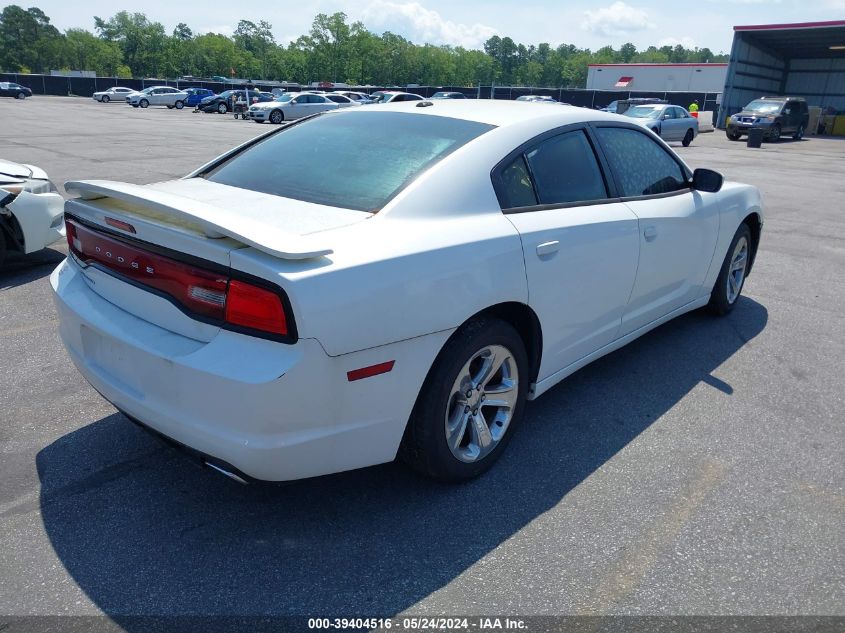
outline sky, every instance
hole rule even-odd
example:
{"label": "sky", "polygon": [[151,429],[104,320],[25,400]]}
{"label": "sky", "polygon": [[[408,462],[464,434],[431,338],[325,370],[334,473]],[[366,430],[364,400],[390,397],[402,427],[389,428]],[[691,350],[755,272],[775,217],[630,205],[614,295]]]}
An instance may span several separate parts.
{"label": "sky", "polygon": [[565,42],[594,50],[606,45],[619,46],[630,41],[641,49],[651,45],[682,44],[687,47],[709,48],[716,53],[730,51],[733,25],[785,23],[845,19],[845,0],[663,0],[576,0],[568,2],[557,0],[423,0],[314,0],[306,2],[241,3],[200,0],[32,0],[17,4],[40,7],[61,31],[74,26],[94,30],[93,15],[106,18],[121,10],[145,13],[149,19],[163,23],[169,33],[178,22],[185,22],[195,33],[214,32],[230,35],[240,19],[270,22],[278,42],[285,44],[308,31],[316,13],[345,12],[350,21],[361,20],[372,32],[392,31],[414,42],[481,48],[484,41],[493,35],[506,36],[526,45],[547,42],[555,46]]}

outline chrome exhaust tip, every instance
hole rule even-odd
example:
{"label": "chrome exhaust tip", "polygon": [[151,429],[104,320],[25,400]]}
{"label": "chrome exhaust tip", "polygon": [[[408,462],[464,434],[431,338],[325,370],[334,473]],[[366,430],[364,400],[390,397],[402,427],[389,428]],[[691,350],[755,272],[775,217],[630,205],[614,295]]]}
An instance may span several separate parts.
{"label": "chrome exhaust tip", "polygon": [[246,480],[236,474],[226,470],[223,468],[213,463],[204,460],[204,465],[211,468],[216,471],[233,480],[243,485],[247,485],[248,483]]}

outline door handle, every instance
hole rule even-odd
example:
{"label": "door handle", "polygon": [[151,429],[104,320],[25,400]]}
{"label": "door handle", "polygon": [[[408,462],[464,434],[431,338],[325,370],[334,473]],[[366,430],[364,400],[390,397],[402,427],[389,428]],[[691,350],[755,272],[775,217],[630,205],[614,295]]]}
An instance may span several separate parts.
{"label": "door handle", "polygon": [[645,227],[643,234],[645,239],[645,240],[650,242],[656,239],[657,235],[658,235],[656,227],[652,225]]}
{"label": "door handle", "polygon": [[559,250],[559,241],[555,240],[539,244],[536,248],[536,252],[538,256],[544,256],[552,254]]}

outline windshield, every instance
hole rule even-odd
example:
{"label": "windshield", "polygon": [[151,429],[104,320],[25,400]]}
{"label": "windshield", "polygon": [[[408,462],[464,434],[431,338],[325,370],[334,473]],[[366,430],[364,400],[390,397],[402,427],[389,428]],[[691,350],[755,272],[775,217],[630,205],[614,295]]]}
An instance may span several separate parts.
{"label": "windshield", "polygon": [[143,94],[149,94],[152,92],[153,88],[147,88],[143,90],[140,92]]}
{"label": "windshield", "polygon": [[[283,129],[243,151],[204,176],[210,181],[255,191],[324,205],[371,212],[379,210],[396,194],[425,170],[452,152],[494,127],[488,124],[430,115],[426,116],[399,112],[370,111],[324,115]],[[367,147],[367,160],[361,160],[361,147]]]}
{"label": "windshield", "polygon": [[764,114],[776,113],[780,111],[784,104],[783,102],[764,100],[754,100],[746,106],[745,110],[757,113]]}
{"label": "windshield", "polygon": [[657,116],[662,109],[649,106],[634,106],[623,113],[627,116],[634,118],[653,118]]}
{"label": "windshield", "polygon": [[289,102],[293,97],[293,95],[285,94],[282,95],[275,98],[276,103],[277,102]]}
{"label": "windshield", "polygon": [[389,98],[389,94],[382,92],[375,92],[370,95],[370,99],[378,101]]}

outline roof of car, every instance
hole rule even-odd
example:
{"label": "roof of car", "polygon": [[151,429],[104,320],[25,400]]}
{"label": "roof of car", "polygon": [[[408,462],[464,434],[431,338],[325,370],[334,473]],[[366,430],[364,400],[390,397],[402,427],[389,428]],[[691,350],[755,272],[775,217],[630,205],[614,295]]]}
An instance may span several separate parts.
{"label": "roof of car", "polygon": [[[378,111],[408,112],[428,116],[442,116],[484,123],[500,127],[523,122],[528,120],[555,119],[554,124],[559,125],[589,121],[619,121],[624,119],[617,115],[579,107],[563,105],[553,108],[539,108],[530,102],[520,101],[480,99],[450,100],[441,100],[388,103],[379,106]],[[425,107],[418,107],[418,103],[431,103]],[[367,108],[362,111],[372,111]],[[355,111],[362,110],[356,107]]]}

